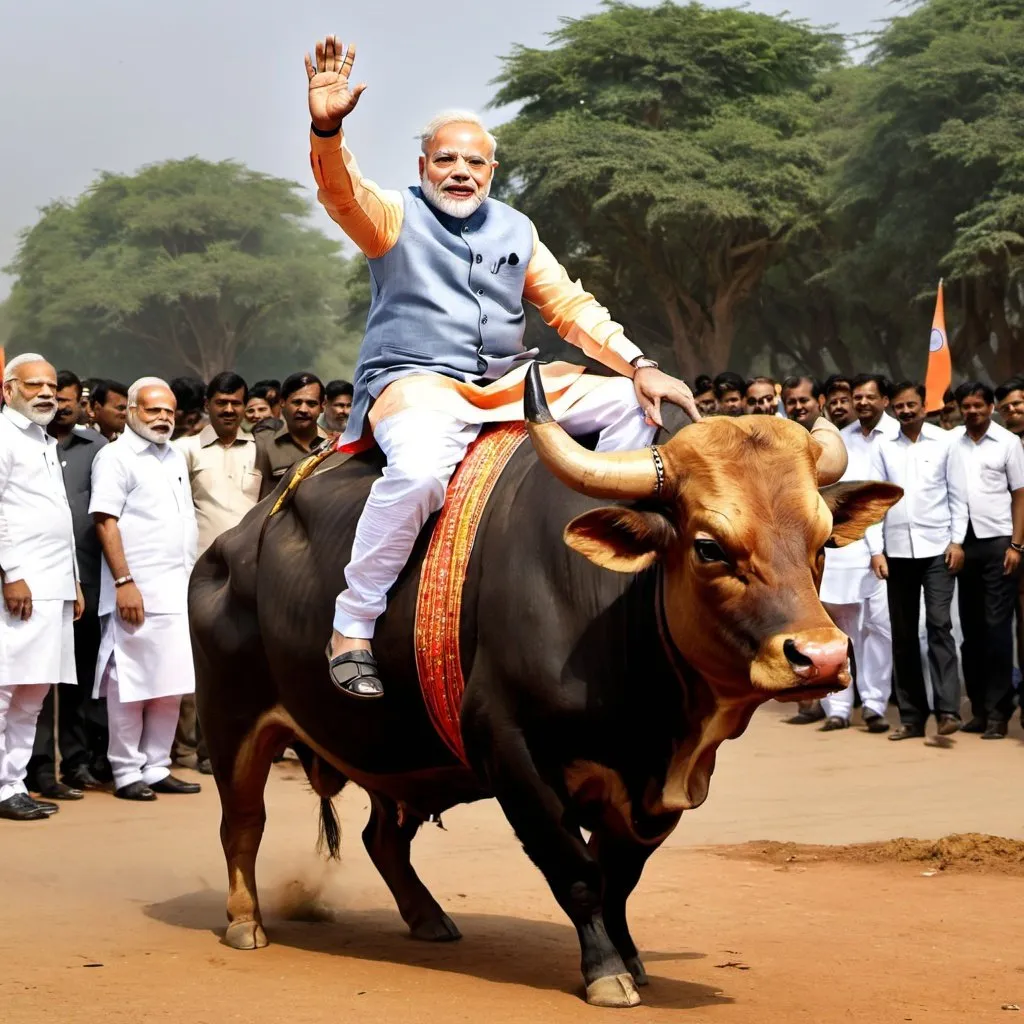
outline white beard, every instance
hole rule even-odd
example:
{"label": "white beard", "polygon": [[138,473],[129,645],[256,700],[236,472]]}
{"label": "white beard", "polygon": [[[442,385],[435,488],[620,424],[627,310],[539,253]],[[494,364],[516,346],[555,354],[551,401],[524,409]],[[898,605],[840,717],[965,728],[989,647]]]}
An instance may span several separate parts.
{"label": "white beard", "polygon": [[129,418],[129,425],[135,433],[147,440],[158,445],[162,445],[168,442],[171,436],[172,431],[161,432],[150,426],[141,422],[137,417],[133,416]]}
{"label": "white beard", "polygon": [[447,215],[460,219],[466,219],[476,212],[483,203],[489,197],[490,184],[478,190],[477,194],[467,199],[455,199],[443,191],[443,185],[437,185],[430,181],[425,172],[421,177],[421,188],[428,203]]}
{"label": "white beard", "polygon": [[7,403],[16,411],[23,415],[35,424],[45,428],[50,424],[56,415],[57,409],[55,401],[50,410],[42,410],[35,408],[33,400],[26,400],[19,395],[13,395]]}

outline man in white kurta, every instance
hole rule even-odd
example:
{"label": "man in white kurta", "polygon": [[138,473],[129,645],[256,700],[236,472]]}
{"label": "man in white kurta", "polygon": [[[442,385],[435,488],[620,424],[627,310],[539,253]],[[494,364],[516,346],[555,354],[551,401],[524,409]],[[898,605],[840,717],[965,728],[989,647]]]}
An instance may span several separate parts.
{"label": "man in white kurta", "polygon": [[0,419],[0,568],[3,580],[3,608],[0,612],[0,819],[39,820],[57,811],[58,805],[30,798],[24,782],[33,746],[38,715],[51,684],[76,684],[73,621],[82,611],[81,593],[77,585],[73,523],[54,440],[45,429],[56,412],[56,370],[39,355],[27,354],[13,359],[5,369],[3,387],[5,404]]}
{"label": "man in white kurta", "polygon": [[[886,586],[884,580],[883,529],[880,523],[869,528],[863,539],[842,548],[827,550],[820,592],[821,601],[837,626],[852,639],[856,668],[856,686],[862,701],[862,717],[870,732],[886,732],[889,727],[885,717],[892,687],[892,638]],[[858,420],[840,431],[848,452],[848,465],[841,481],[872,480],[872,453],[881,439],[893,440],[900,432],[899,423],[885,412],[889,405],[887,381],[873,375],[861,375],[853,380],[853,401]],[[821,700],[827,718],[822,728],[825,732],[849,726],[853,707],[853,686]]]}
{"label": "man in white kurta", "polygon": [[170,776],[171,753],[182,695],[194,693],[194,675],[187,614],[187,582],[196,557],[197,527],[187,469],[182,454],[169,443],[174,424],[175,400],[168,386],[157,378],[143,378],[130,388],[127,427],[122,435],[98,454],[93,464],[90,508],[104,552],[104,566],[99,607],[102,632],[96,679],[96,695],[106,692],[110,735],[108,755],[114,777],[115,795],[125,799],[152,800],[159,793],[195,793],[201,787]]}

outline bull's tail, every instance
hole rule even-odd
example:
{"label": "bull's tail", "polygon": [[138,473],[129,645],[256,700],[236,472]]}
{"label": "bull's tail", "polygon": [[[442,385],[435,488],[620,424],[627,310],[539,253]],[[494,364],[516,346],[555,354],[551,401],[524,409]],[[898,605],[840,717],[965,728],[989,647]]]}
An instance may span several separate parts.
{"label": "bull's tail", "polygon": [[326,855],[329,859],[338,860],[340,856],[341,834],[340,826],[336,810],[331,797],[321,797],[320,803],[319,832],[317,847],[318,852]]}

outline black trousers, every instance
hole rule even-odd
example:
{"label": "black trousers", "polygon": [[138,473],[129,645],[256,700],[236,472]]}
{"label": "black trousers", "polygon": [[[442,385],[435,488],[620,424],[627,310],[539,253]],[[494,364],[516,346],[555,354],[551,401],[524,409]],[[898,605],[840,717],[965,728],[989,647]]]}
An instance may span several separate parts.
{"label": "black trousers", "polygon": [[979,540],[970,529],[964,543],[965,562],[959,578],[959,608],[964,637],[961,653],[966,688],[974,716],[992,722],[1008,722],[1014,708],[1012,676],[1014,639],[1013,618],[1017,598],[1018,582],[1016,577],[1003,575],[1003,560],[1010,541],[1009,536]]}
{"label": "black trousers", "polygon": [[956,646],[952,630],[951,608],[956,580],[946,567],[943,555],[923,558],[888,558],[889,573],[887,591],[891,622],[896,696],[902,724],[923,728],[930,714],[919,646],[919,615],[922,589],[924,593],[929,666],[933,689],[935,715],[950,714],[960,716],[961,691]]}
{"label": "black trousers", "polygon": [[[106,758],[108,735],[105,700],[93,700],[92,693],[101,632],[95,602],[88,602],[85,614],[74,625],[74,638],[77,684],[52,687],[46,698],[38,720],[32,758],[28,766],[28,777],[35,784],[53,781],[56,775],[56,753],[60,751],[63,773],[82,764],[92,769]],[[60,691],[57,695],[57,730],[54,729],[54,690]]]}

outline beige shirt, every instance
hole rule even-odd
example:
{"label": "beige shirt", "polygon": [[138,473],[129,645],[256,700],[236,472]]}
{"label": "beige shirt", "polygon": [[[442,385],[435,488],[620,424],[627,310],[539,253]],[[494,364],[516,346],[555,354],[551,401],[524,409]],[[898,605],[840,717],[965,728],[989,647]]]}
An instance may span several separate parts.
{"label": "beige shirt", "polygon": [[221,533],[236,525],[259,500],[262,476],[255,468],[256,446],[251,436],[240,431],[230,448],[220,444],[212,426],[208,425],[199,434],[181,438],[174,443],[184,457],[187,466],[198,526],[198,554],[202,554]]}

